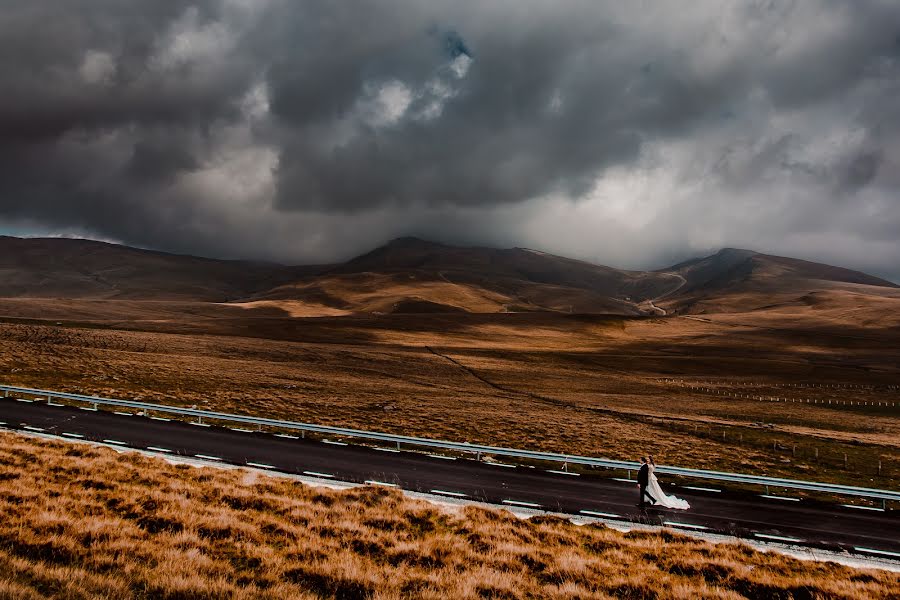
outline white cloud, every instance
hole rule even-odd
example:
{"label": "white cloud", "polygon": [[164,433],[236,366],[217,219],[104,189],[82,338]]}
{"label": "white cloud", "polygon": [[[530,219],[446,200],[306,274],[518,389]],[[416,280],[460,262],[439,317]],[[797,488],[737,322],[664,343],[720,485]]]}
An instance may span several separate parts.
{"label": "white cloud", "polygon": [[114,75],[116,67],[115,61],[111,54],[102,51],[94,50],[90,50],[85,53],[79,70],[79,74],[86,83],[93,84],[101,84],[106,82]]}

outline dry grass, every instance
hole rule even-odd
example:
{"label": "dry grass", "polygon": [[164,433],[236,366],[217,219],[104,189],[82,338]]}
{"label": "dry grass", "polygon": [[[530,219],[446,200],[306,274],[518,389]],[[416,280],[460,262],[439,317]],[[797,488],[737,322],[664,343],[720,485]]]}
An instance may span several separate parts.
{"label": "dry grass", "polygon": [[898,574],[801,561],[735,544],[713,545],[671,532],[617,532],[601,526],[578,527],[558,518],[518,519],[509,514],[470,507],[453,511],[407,499],[394,490],[364,488],[341,492],[311,488],[288,479],[264,477],[242,470],[199,469],[93,446],[42,441],[12,434],[0,434],[0,598],[146,598],[180,600],[207,598],[509,598],[890,598],[900,586]]}
{"label": "dry grass", "polygon": [[887,384],[899,381],[900,347],[890,330],[803,329],[743,324],[689,319],[639,320],[567,317],[560,315],[449,315],[319,319],[231,318],[230,313],[257,314],[254,310],[234,309],[215,317],[208,305],[198,306],[196,316],[185,317],[185,306],[167,314],[154,302],[143,319],[111,323],[0,324],[0,372],[5,383],[127,398],[449,439],[628,459],[650,451],[669,464],[791,476],[807,470],[809,478],[893,489],[900,483],[900,410],[763,402],[710,395],[660,383],[664,376],[709,381],[719,388],[744,390],[748,383],[761,393],[900,402],[900,394],[882,390],[786,390],[778,384],[804,382]]}

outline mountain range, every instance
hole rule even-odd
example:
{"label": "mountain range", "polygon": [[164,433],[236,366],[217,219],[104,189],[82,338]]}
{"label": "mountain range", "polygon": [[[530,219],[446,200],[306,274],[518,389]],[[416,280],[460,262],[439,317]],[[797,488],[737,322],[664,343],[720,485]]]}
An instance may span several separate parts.
{"label": "mountain range", "polygon": [[0,298],[225,303],[246,308],[277,308],[293,316],[322,316],[381,313],[526,312],[600,313],[637,316],[679,313],[737,312],[794,302],[810,303],[835,294],[897,297],[897,284],[850,269],[744,250],[725,248],[714,254],[653,271],[627,271],[523,248],[504,249],[449,246],[415,238],[399,238],[342,264],[294,266],[255,262],[217,260],[159,252],[82,239],[0,237]]}

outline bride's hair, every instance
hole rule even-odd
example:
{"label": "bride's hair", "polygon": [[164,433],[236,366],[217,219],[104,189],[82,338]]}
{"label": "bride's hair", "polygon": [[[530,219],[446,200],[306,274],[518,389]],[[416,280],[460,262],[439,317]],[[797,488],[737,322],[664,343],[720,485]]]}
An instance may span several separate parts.
{"label": "bride's hair", "polygon": [[655,462],[652,456],[653,455],[648,455],[648,459],[650,464],[654,466],[655,466]]}

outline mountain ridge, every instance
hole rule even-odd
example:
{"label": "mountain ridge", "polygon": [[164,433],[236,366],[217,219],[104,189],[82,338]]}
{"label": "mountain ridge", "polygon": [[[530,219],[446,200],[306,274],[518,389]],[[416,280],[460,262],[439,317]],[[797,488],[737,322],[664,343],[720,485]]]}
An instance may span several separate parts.
{"label": "mountain ridge", "polygon": [[863,273],[840,267],[726,247],[713,254],[683,261],[667,268],[650,271],[625,270],[521,247],[505,248],[453,246],[410,236],[397,238],[340,264],[299,266],[187,256],[96,241],[65,238],[21,238],[0,235],[0,297],[222,302],[238,306],[277,308],[299,316],[405,312],[521,312],[538,311],[617,314],[634,316],[713,310],[721,298],[752,297],[747,306],[763,305],[766,298],[819,291],[850,290],[862,286],[897,290],[897,284]]}

